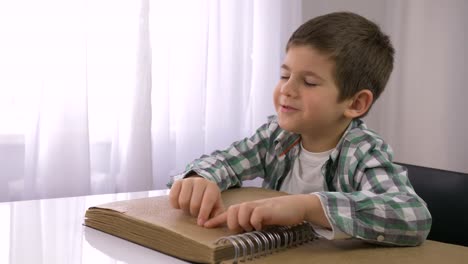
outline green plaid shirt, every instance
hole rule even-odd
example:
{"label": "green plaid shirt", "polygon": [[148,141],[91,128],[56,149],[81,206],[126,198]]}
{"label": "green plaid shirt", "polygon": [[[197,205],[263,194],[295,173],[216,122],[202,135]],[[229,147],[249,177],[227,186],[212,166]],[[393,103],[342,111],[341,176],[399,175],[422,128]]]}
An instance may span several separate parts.
{"label": "green plaid shirt", "polygon": [[[406,169],[392,162],[393,150],[376,133],[368,129],[362,120],[353,120],[322,169],[322,173],[326,182],[325,191],[316,193],[321,196],[321,200],[331,225],[351,236],[371,242],[404,246],[421,244],[427,238],[431,225],[431,216],[424,201],[416,194],[409,181]],[[291,170],[300,150],[300,135],[283,130],[279,127],[276,116],[271,116],[267,123],[260,127],[253,136],[234,143],[226,150],[214,152],[210,155],[205,155],[188,165],[185,172],[173,179],[181,178],[191,172],[195,172],[205,178],[217,182],[221,190],[242,186],[242,181],[259,177],[263,179],[263,188],[279,190],[284,179]]]}

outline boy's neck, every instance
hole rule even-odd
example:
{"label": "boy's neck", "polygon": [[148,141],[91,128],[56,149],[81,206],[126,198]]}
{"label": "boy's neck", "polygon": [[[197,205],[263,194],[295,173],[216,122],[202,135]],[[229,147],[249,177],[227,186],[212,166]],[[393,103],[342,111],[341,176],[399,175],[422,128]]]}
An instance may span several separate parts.
{"label": "boy's neck", "polygon": [[328,151],[329,150],[335,148],[338,143],[350,124],[352,120],[347,120],[344,122],[342,122],[333,128],[322,132],[325,133],[315,134],[301,134],[302,145],[307,151],[316,153]]}

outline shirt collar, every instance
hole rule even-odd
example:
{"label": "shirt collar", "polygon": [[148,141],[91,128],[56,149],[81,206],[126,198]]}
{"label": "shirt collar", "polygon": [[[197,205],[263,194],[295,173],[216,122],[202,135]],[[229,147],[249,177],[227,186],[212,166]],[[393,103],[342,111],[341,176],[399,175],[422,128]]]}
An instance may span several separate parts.
{"label": "shirt collar", "polygon": [[346,141],[350,141],[353,137],[354,139],[353,133],[354,135],[354,129],[359,127],[363,124],[365,126],[362,120],[358,119],[353,119],[343,134],[336,147],[332,152],[330,156],[333,162],[335,162],[338,157],[343,144]]}
{"label": "shirt collar", "polygon": [[274,139],[275,151],[277,157],[281,157],[284,156],[300,142],[300,135],[287,131],[279,127],[277,116],[273,115],[268,117],[269,122],[274,122],[276,123],[278,127],[280,132],[278,134]]}
{"label": "shirt collar", "polygon": [[[290,150],[296,147],[299,147],[300,135],[295,133],[289,132],[285,130],[281,129],[281,131],[278,135],[274,141],[276,154],[279,157],[286,155]],[[351,122],[335,148],[330,155],[331,159],[335,162],[339,155],[341,147],[345,141],[349,141],[355,137],[353,130],[359,127],[366,128],[364,122],[360,119],[355,119],[351,121]],[[275,116],[270,118],[277,121],[277,117]]]}

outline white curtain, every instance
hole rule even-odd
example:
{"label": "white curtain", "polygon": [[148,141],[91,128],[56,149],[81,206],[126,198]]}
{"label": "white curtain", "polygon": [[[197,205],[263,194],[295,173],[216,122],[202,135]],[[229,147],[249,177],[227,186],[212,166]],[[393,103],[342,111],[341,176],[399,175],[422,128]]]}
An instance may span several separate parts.
{"label": "white curtain", "polygon": [[460,0],[450,0],[442,2],[435,0],[415,0],[407,1],[399,0],[386,2],[387,15],[384,23],[392,37],[397,50],[395,70],[387,88],[386,94],[369,117],[369,122],[387,138],[396,151],[396,159],[406,163],[468,173],[468,120],[466,99],[468,95],[467,83],[468,79],[468,35],[467,31],[468,25],[468,1]]}
{"label": "white curtain", "polygon": [[367,124],[382,135],[393,147],[396,161],[425,166],[468,173],[468,138],[466,134],[468,130],[468,108],[465,101],[468,96],[466,85],[468,81],[468,53],[467,49],[468,37],[467,29],[468,25],[468,1],[456,0],[439,1],[435,0],[331,0],[327,1],[315,0],[303,0],[303,20],[327,13],[337,11],[352,11],[371,19],[379,24],[385,32],[389,34],[396,50],[394,70],[386,89],[366,118]]}
{"label": "white curtain", "polygon": [[167,1],[99,0],[95,1],[77,0],[1,0],[0,5],[0,171],[0,201],[56,197],[165,188],[170,176],[179,172],[193,159],[249,135],[273,112],[271,94],[279,74],[279,67],[287,38],[302,20],[300,1],[237,0],[175,0]]}

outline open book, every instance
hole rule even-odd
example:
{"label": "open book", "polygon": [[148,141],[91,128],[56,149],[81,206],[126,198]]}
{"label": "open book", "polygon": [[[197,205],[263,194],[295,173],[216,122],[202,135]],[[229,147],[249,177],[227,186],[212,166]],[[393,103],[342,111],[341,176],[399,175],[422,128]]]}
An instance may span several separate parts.
{"label": "open book", "polygon": [[[382,264],[387,263],[465,263],[468,258],[468,248],[432,241],[426,241],[422,246],[414,247],[384,247],[367,243],[354,239],[331,241],[320,239],[316,240],[311,228],[308,224],[304,224],[292,227],[279,227],[260,232],[255,231],[237,235],[232,233],[225,227],[221,228],[209,229],[198,226],[195,218],[185,214],[182,210],[174,209],[169,205],[168,196],[159,196],[115,202],[89,208],[86,213],[85,225],[122,238],[175,257],[193,262],[212,263],[221,262],[225,260],[252,260],[256,263],[346,263],[373,264],[377,261]],[[241,188],[224,191],[222,195],[225,206],[248,201],[286,195],[280,192],[256,188]],[[90,238],[89,242],[99,248],[103,247],[98,241],[94,241]],[[112,249],[108,249],[108,254],[115,254]]]}
{"label": "open book", "polygon": [[[210,229],[198,226],[195,218],[185,214],[182,210],[174,209],[169,204],[168,196],[160,196],[115,202],[89,208],[85,216],[85,225],[139,244],[182,259],[196,262],[213,263],[231,259],[252,258],[281,249],[312,240],[315,236],[310,225],[304,224],[292,227],[281,227],[271,228],[261,232],[251,232],[238,235],[232,233],[225,227]],[[259,188],[250,188],[230,189],[222,193],[222,199],[226,208],[230,205],[243,202],[285,195],[285,193]]]}

